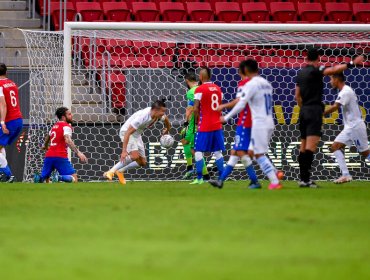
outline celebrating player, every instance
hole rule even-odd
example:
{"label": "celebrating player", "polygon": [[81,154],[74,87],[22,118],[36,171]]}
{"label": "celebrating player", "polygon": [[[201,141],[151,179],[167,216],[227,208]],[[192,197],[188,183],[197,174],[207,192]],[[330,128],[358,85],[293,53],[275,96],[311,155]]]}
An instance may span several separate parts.
{"label": "celebrating player", "polygon": [[71,123],[73,122],[71,111],[65,107],[61,107],[57,109],[55,114],[59,121],[55,123],[46,138],[45,143],[41,149],[46,150],[45,158],[42,170],[41,175],[36,173],[34,177],[34,182],[37,183],[49,182],[51,174],[54,170],[57,170],[59,174],[56,181],[68,182],[69,183],[78,181],[76,172],[68,158],[68,154],[67,147],[70,147],[71,150],[76,153],[82,163],[86,163],[88,158],[81,152],[78,149],[71,138],[72,134],[72,128]]}
{"label": "celebrating player", "polygon": [[342,108],[344,127],[341,133],[337,136],[332,145],[331,149],[339,165],[342,175],[342,176],[334,181],[336,184],[344,183],[352,181],[352,177],[349,172],[345,160],[343,152],[340,150],[347,146],[354,144],[359,152],[370,161],[370,154],[367,135],[366,126],[361,116],[361,112],[358,104],[358,100],[356,95],[352,88],[345,84],[345,78],[343,73],[331,75],[331,86],[335,89],[341,90],[340,91],[334,104],[324,112],[324,115],[329,114]]}
{"label": "celebrating player", "polygon": [[311,170],[315,152],[321,136],[322,122],[324,110],[324,106],[322,102],[323,88],[324,87],[323,78],[326,75],[332,75],[337,73],[341,73],[348,68],[354,67],[355,65],[360,64],[364,61],[364,57],[360,56],[356,57],[353,62],[346,64],[342,64],[326,68],[320,65],[320,60],[319,51],[313,47],[307,54],[307,66],[301,69],[297,76],[296,99],[299,106],[301,108],[299,118],[299,128],[301,135],[301,139],[300,152],[298,158],[300,169],[300,179],[299,186],[315,188],[317,187],[316,183],[310,179],[311,175],[310,170]]}
{"label": "celebrating player", "polygon": [[162,133],[165,134],[169,133],[171,125],[167,116],[165,115],[166,111],[166,105],[164,101],[158,100],[153,103],[151,107],[146,108],[135,113],[124,123],[120,130],[120,137],[122,140],[123,145],[122,149],[122,153],[120,157],[120,161],[109,170],[102,175],[109,180],[112,180],[115,174],[116,174],[121,184],[126,184],[123,172],[135,168],[142,166],[143,168],[147,163],[144,144],[141,135],[146,128],[152,127],[158,121],[164,121],[165,128]]}
{"label": "celebrating player", "polygon": [[21,132],[23,124],[22,114],[20,110],[18,94],[18,88],[16,84],[11,80],[6,77],[7,72],[7,68],[5,64],[1,63],[0,66],[0,118],[1,122],[0,139],[0,181],[4,181],[10,183],[14,182],[15,177],[13,176],[7,161],[5,147],[12,144],[17,138]]}
{"label": "celebrating player", "polygon": [[256,61],[251,59],[242,62],[241,72],[250,79],[241,89],[240,98],[234,107],[225,117],[221,117],[221,122],[226,122],[239,112],[246,108],[248,102],[252,112],[252,123],[251,142],[249,148],[251,156],[254,155],[261,169],[270,181],[269,189],[280,189],[282,186],[277,176],[277,171],[267,156],[265,155],[268,151],[269,144],[274,128],[274,124],[272,112],[272,85],[266,80],[258,75],[258,65]]}
{"label": "celebrating player", "polygon": [[[231,151],[229,160],[222,174],[218,180],[211,180],[209,183],[214,186],[219,188],[223,188],[223,183],[230,174],[239,160],[240,158],[251,180],[249,188],[254,189],[261,188],[260,184],[257,177],[252,165],[252,161],[248,154],[248,149],[250,142],[251,131],[252,123],[252,119],[250,109],[248,104],[246,104],[245,108],[240,112],[235,135],[235,143],[233,148]],[[240,99],[244,87],[250,79],[245,75],[246,61],[242,61],[239,66],[239,74],[242,79],[239,83],[237,91],[236,99],[231,102],[219,106],[218,111],[225,109],[233,108],[237,104]]]}
{"label": "celebrating player", "polygon": [[216,165],[220,176],[222,175],[224,162],[222,152],[224,149],[224,137],[222,127],[220,120],[221,112],[217,111],[218,106],[221,104],[222,98],[222,93],[220,88],[215,84],[211,82],[211,70],[208,68],[202,68],[199,75],[199,78],[202,83],[195,91],[194,104],[194,112],[196,120],[198,124],[198,131],[195,140],[195,154],[197,177],[191,184],[203,184],[203,175],[204,159],[203,152],[212,152],[216,159]]}
{"label": "celebrating player", "polygon": [[[188,72],[185,76],[185,81],[189,89],[186,95],[187,101],[186,116],[186,122],[184,123],[184,127],[181,133],[182,138],[181,141],[183,145],[184,152],[187,163],[187,171],[183,179],[188,179],[192,176],[194,172],[193,167],[194,140],[197,129],[197,125],[196,124],[193,110],[194,102],[194,93],[198,85],[196,78],[195,72]],[[209,180],[209,176],[207,168],[204,162],[203,171],[203,176],[205,180]]]}

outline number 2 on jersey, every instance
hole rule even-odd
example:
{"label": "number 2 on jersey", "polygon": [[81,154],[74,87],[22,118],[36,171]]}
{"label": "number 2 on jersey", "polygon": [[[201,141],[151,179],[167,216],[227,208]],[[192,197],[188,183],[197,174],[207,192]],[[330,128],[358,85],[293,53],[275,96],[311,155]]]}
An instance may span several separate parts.
{"label": "number 2 on jersey", "polygon": [[54,131],[52,131],[50,135],[50,146],[56,146],[57,144],[53,142],[55,140],[56,136],[56,132]]}
{"label": "number 2 on jersey", "polygon": [[270,94],[264,94],[265,99],[265,103],[266,113],[268,115],[272,114],[272,98]]}
{"label": "number 2 on jersey", "polygon": [[212,110],[216,111],[219,105],[219,99],[217,94],[212,94],[211,97],[211,106]]}

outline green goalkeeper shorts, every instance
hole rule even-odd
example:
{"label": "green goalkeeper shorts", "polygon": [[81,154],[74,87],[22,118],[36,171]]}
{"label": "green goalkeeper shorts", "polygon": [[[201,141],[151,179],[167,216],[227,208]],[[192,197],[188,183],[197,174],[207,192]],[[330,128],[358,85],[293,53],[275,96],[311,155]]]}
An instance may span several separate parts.
{"label": "green goalkeeper shorts", "polygon": [[195,127],[190,125],[188,127],[184,128],[183,129],[181,132],[182,139],[184,139],[190,144],[192,148],[194,147],[194,143],[196,131]]}

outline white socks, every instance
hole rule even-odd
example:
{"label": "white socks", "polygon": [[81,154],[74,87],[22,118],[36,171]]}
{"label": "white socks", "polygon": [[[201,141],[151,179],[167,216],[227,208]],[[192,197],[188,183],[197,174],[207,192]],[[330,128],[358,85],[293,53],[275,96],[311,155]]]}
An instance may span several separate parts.
{"label": "white socks", "polygon": [[0,168],[5,168],[8,164],[6,157],[6,153],[5,148],[3,148],[1,149],[0,158]]}
{"label": "white socks", "polygon": [[332,154],[334,155],[342,173],[342,176],[350,176],[348,168],[346,164],[344,155],[342,151],[341,150],[337,150]]}
{"label": "white socks", "polygon": [[127,156],[125,159],[125,161],[123,162],[120,161],[112,167],[109,171],[111,172],[115,172],[120,169],[121,169],[126,166],[133,162],[131,158],[129,157],[131,156]]}
{"label": "white socks", "polygon": [[139,167],[140,165],[135,161],[133,162],[132,162],[129,164],[118,170],[118,172],[122,173],[128,170]]}
{"label": "white socks", "polygon": [[269,159],[265,156],[262,156],[257,159],[257,161],[258,163],[263,172],[269,179],[272,184],[278,184],[279,182],[278,178],[277,177],[275,168]]}

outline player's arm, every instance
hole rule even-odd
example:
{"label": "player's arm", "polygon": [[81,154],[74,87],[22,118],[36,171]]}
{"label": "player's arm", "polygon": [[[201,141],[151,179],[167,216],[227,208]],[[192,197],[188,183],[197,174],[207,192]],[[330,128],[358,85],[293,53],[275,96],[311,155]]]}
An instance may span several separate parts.
{"label": "player's arm", "polygon": [[130,137],[137,129],[130,125],[124,136],[124,139],[122,145],[121,161],[124,162],[126,158],[128,155],[127,148],[129,141]]}
{"label": "player's arm", "polygon": [[334,103],[334,104],[324,111],[324,115],[327,115],[332,113],[338,110],[339,110],[339,109],[341,106],[341,104],[337,102]]}
{"label": "player's arm", "polygon": [[0,119],[3,133],[5,134],[9,134],[9,130],[7,128],[5,123],[5,119],[7,114],[7,106],[3,92],[3,87],[0,87]]}
{"label": "player's arm", "polygon": [[86,157],[83,153],[78,150],[77,146],[76,146],[71,138],[71,135],[69,134],[65,134],[64,137],[66,143],[71,150],[76,153],[76,154],[79,158],[81,162],[85,163],[87,162],[87,158]]}
{"label": "player's arm", "polygon": [[50,135],[48,134],[45,138],[44,144],[41,149],[46,151],[48,149],[50,141]]}
{"label": "player's arm", "polygon": [[168,134],[171,128],[171,124],[168,117],[166,116],[167,115],[163,116],[163,121],[165,128],[162,132],[162,134]]}
{"label": "player's arm", "polygon": [[240,99],[241,98],[237,98],[232,101],[228,103],[222,104],[217,108],[217,111],[221,111],[225,109],[230,109],[234,107],[238,102]]}
{"label": "player's arm", "polygon": [[223,121],[226,122],[232,118],[234,116],[240,112],[244,109],[248,102],[252,97],[253,88],[247,86],[244,90],[241,96],[238,101],[230,112],[224,117],[223,116]]}
{"label": "player's arm", "polygon": [[300,88],[297,84],[295,92],[295,100],[296,100],[299,107],[302,107],[302,100],[300,90]]}
{"label": "player's arm", "polygon": [[335,65],[336,66],[325,68],[323,71],[323,75],[327,76],[329,75],[333,75],[338,73],[342,73],[344,71],[349,68],[355,67],[357,65],[361,65],[364,61],[364,56],[360,55],[361,56],[356,57],[351,63]]}

